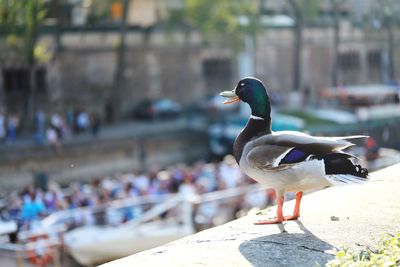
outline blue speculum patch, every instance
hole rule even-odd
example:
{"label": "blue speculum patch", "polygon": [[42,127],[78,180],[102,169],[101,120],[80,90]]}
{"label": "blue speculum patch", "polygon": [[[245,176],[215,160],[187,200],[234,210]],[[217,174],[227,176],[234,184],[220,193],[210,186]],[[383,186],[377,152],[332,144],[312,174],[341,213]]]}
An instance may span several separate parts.
{"label": "blue speculum patch", "polygon": [[298,149],[294,148],[286,154],[284,158],[280,161],[279,165],[283,164],[287,164],[300,162],[305,160],[309,155],[309,154],[302,151]]}

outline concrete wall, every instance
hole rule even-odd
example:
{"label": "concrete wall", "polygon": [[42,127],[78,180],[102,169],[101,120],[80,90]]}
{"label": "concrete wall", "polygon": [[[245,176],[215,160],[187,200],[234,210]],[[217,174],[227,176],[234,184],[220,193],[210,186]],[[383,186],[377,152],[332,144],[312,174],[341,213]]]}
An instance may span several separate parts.
{"label": "concrete wall", "polygon": [[185,162],[190,163],[199,159],[208,158],[207,136],[202,133],[186,129],[182,130],[165,132],[163,136],[151,134],[114,139],[103,139],[65,144],[61,151],[56,151],[49,147],[16,147],[12,149],[8,148],[6,154],[3,148],[0,152],[0,194],[24,187],[33,183],[34,175],[40,172],[44,172],[50,180],[62,183],[69,183],[73,181],[88,181],[97,177],[103,177],[123,172],[129,172],[133,170],[144,170],[148,167],[155,166],[163,167],[178,162]]}

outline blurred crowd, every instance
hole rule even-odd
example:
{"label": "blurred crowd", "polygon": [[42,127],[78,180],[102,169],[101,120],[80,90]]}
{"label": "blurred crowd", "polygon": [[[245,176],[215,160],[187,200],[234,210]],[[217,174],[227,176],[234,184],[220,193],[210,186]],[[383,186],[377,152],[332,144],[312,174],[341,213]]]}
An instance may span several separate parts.
{"label": "blurred crowd", "polygon": [[[34,139],[37,144],[49,144],[57,149],[61,146],[62,140],[72,135],[75,135],[87,132],[90,132],[96,138],[100,130],[101,123],[98,113],[89,113],[83,109],[77,108],[75,109],[69,109],[65,114],[55,113],[46,114],[46,113],[40,110],[35,113],[34,120]],[[0,143],[5,143],[12,144],[17,140],[19,127],[20,127],[20,117],[16,114],[11,113],[7,116],[0,111]]]}
{"label": "blurred crowd", "polygon": [[[4,200],[4,206],[3,215],[18,222],[20,229],[32,229],[41,219],[58,211],[65,210],[72,210],[83,207],[88,207],[93,210],[114,200],[133,199],[145,196],[161,196],[173,193],[181,194],[186,197],[250,184],[254,182],[241,173],[232,156],[227,156],[223,161],[216,163],[197,162],[191,166],[180,164],[163,169],[153,167],[146,171],[134,171],[123,174],[118,174],[100,179],[94,179],[88,183],[73,183],[62,189],[57,183],[49,183],[48,187],[42,189],[29,186],[22,191],[9,194]],[[233,210],[250,209],[250,207],[264,207],[274,201],[275,197],[273,191],[266,191],[246,195],[236,201]],[[197,207],[194,219],[197,223],[211,225],[213,219],[220,211],[218,205],[208,203],[202,206]],[[94,216],[81,217],[77,216],[72,227],[84,224],[90,224],[99,223]],[[136,216],[139,211],[134,209],[126,209],[119,223],[128,221]]]}

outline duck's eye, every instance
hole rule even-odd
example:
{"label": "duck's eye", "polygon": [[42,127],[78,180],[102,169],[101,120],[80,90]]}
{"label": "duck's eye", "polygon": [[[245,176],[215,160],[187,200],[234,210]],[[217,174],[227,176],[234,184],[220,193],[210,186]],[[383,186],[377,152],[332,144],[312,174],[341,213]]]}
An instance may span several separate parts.
{"label": "duck's eye", "polygon": [[245,84],[246,83],[241,83],[240,86],[244,86]]}

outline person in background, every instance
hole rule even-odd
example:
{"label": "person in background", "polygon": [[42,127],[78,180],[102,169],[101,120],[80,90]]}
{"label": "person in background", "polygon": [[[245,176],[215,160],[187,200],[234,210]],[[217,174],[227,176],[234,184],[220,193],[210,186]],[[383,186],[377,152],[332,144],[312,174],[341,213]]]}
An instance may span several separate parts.
{"label": "person in background", "polygon": [[78,133],[81,133],[86,132],[90,125],[89,116],[87,112],[83,111],[81,111],[77,116],[77,122],[76,120],[77,125]]}
{"label": "person in background", "polygon": [[45,115],[43,111],[40,110],[36,112],[35,117],[35,126],[36,130],[35,135],[35,140],[37,144],[44,144],[45,140]]}
{"label": "person in background", "polygon": [[180,185],[178,191],[184,199],[191,199],[195,196],[197,195],[197,189],[194,183],[194,178],[192,175],[188,174],[184,176],[183,181]]}
{"label": "person in background", "polygon": [[15,191],[11,193],[7,199],[7,207],[9,216],[11,220],[15,220],[16,222],[19,218],[22,204],[22,202],[17,193]]}
{"label": "person in background", "polygon": [[6,199],[6,205],[7,209],[6,218],[8,220],[14,221],[16,223],[16,227],[15,231],[8,234],[10,243],[14,243],[14,244],[18,242],[18,235],[19,229],[21,226],[21,222],[20,224],[19,218],[21,207],[21,201],[17,193],[18,192],[13,191]]}
{"label": "person in background", "polygon": [[232,155],[227,155],[221,163],[219,167],[219,174],[227,189],[228,188],[232,188],[238,186],[241,182],[242,175],[240,171],[237,167],[236,163]]}
{"label": "person in background", "polygon": [[56,132],[58,138],[60,141],[63,137],[63,121],[61,117],[58,113],[56,113],[51,116],[51,123],[50,121],[51,126]]}
{"label": "person in background", "polygon": [[74,120],[75,116],[74,113],[75,113],[73,108],[69,107],[66,113],[66,123],[69,130],[73,133],[76,131],[75,118]]}
{"label": "person in background", "polygon": [[17,115],[15,114],[11,114],[8,120],[8,142],[10,143],[14,143],[16,139],[17,133],[17,128],[19,124],[19,119]]}
{"label": "person in background", "polygon": [[61,148],[61,143],[59,138],[57,132],[54,127],[48,127],[48,129],[46,131],[46,136],[47,140],[53,148],[57,150]]}
{"label": "person in background", "polygon": [[43,200],[46,209],[46,213],[49,214],[62,209],[66,207],[66,205],[64,201],[64,195],[57,184],[53,183],[52,182],[49,186],[49,190],[48,191],[44,193]]}
{"label": "person in background", "polygon": [[134,176],[131,178],[133,178],[131,182],[134,188],[138,191],[138,195],[147,195],[150,189],[150,184],[151,180],[150,179],[144,172],[134,171]]}
{"label": "person in background", "polygon": [[93,136],[94,137],[96,138],[98,136],[100,129],[101,124],[100,119],[97,113],[92,113],[91,118],[91,124],[90,122],[91,128],[91,132]]}
{"label": "person in background", "polygon": [[114,110],[113,106],[112,101],[113,100],[109,99],[105,102],[104,108],[106,123],[111,124],[113,122],[114,116]]}
{"label": "person in background", "polygon": [[31,186],[23,196],[23,202],[21,210],[21,219],[25,228],[30,229],[35,228],[35,224],[45,212],[45,207],[39,192],[32,187]]}
{"label": "person in background", "polygon": [[6,136],[5,122],[5,118],[4,114],[0,111],[0,143],[1,143],[5,140]]}
{"label": "person in background", "polygon": [[368,161],[372,161],[376,160],[379,156],[379,147],[377,143],[373,137],[371,136],[366,140],[365,145],[366,152],[365,156],[367,160]]}

